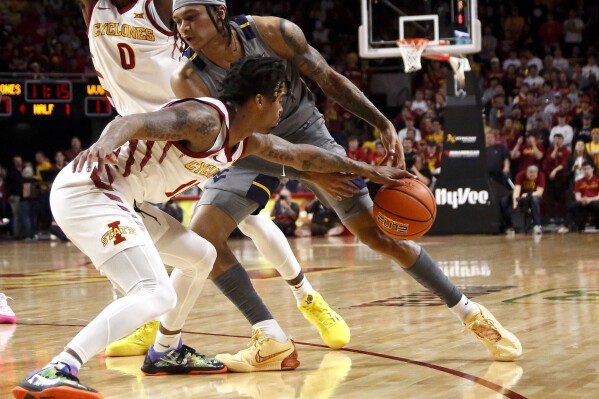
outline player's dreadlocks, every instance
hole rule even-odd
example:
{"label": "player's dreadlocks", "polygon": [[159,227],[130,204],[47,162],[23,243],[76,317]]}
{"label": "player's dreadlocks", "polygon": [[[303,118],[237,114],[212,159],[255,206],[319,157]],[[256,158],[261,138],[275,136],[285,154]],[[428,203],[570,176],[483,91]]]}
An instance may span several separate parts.
{"label": "player's dreadlocks", "polygon": [[239,60],[233,63],[222,83],[222,88],[220,100],[228,102],[240,104],[257,94],[261,94],[273,101],[280,92],[285,89],[286,83],[285,66],[283,61],[273,57],[251,56]]}

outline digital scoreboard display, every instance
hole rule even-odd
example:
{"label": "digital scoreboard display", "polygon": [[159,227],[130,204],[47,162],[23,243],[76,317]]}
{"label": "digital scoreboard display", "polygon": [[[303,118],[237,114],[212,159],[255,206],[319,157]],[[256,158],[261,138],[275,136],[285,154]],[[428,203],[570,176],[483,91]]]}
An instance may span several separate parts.
{"label": "digital scoreboard display", "polygon": [[8,117],[12,120],[30,120],[34,118],[73,118],[96,117],[107,117],[116,116],[116,112],[113,108],[102,87],[96,80],[91,82],[63,80],[42,81],[36,80],[0,80],[0,117],[5,121]]}
{"label": "digital scoreboard display", "polygon": [[70,81],[54,81],[50,82],[32,81],[25,81],[25,101],[37,103],[52,103],[71,102],[73,98],[72,93],[72,85]]}

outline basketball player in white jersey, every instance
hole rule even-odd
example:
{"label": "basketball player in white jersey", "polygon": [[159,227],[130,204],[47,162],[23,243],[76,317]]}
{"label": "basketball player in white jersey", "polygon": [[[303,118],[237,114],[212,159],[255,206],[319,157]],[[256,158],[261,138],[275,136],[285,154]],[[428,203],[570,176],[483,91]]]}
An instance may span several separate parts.
{"label": "basketball player in white jersey", "polygon": [[[89,0],[80,0],[82,12],[88,28],[89,44],[97,74],[106,94],[121,116],[139,112],[150,112],[174,97],[170,84],[170,77],[178,64],[180,53],[173,45],[173,36],[168,27],[172,12],[172,0],[146,0],[142,1],[120,0],[100,0],[96,2]],[[284,236],[269,218],[263,215],[256,219],[250,219],[239,227],[253,237],[258,248],[288,282],[299,303],[307,295],[316,300],[299,307],[304,316],[316,326],[325,343],[331,347],[338,348],[346,345],[350,338],[349,328],[340,315],[334,312],[303,276],[300,266]],[[283,341],[288,338],[270,313],[254,289],[246,273],[235,285],[243,296],[243,306],[239,306],[238,295],[230,298],[255,328],[261,328],[269,336]],[[132,334],[108,346],[105,354],[109,356],[128,356],[145,354],[150,344],[157,339],[158,322],[152,321]],[[338,181],[345,178],[330,175],[329,180],[343,191],[343,187]],[[162,212],[144,205],[144,211],[153,214]],[[272,242],[277,242],[281,251],[272,252]],[[197,256],[191,252],[183,256],[190,261]],[[263,198],[264,205],[269,198]]]}
{"label": "basketball player in white jersey", "polygon": [[[313,95],[302,78],[308,78],[318,84],[324,94],[355,115],[379,129],[388,155],[395,160],[395,165],[403,166],[403,152],[393,125],[354,84],[331,68],[321,54],[309,45],[302,30],[291,21],[276,17],[242,16],[229,20],[225,0],[173,0],[173,18],[180,36],[190,47],[185,53],[189,61],[173,79],[173,88],[179,97],[192,97],[204,95],[217,96],[222,78],[233,61],[255,55],[266,55],[283,60],[286,64],[289,93],[284,103],[284,110],[280,123],[271,133],[292,142],[316,145],[336,153],[345,155],[345,150],[333,140],[324,123],[322,115],[316,108]],[[330,196],[316,181],[308,182],[309,186],[326,205],[334,209],[344,224],[361,242],[392,260],[423,286],[436,294],[458,318],[484,345],[495,360],[510,361],[518,359],[522,353],[522,347],[516,336],[503,327],[485,307],[470,300],[451,282],[425,250],[413,241],[393,239],[384,235],[377,226],[372,213],[372,202],[362,181],[356,180],[355,185],[360,189],[344,198]],[[213,281],[217,282],[234,277],[235,282],[239,280],[239,264],[225,240],[236,225],[249,218],[257,206],[251,187],[256,176],[260,173],[281,177],[281,166],[250,158],[246,158],[232,166],[228,171],[209,181],[189,227],[211,242],[217,250],[217,258],[211,275]],[[216,355],[231,370],[252,369],[254,353],[258,345],[233,354]]]}
{"label": "basketball player in white jersey", "polygon": [[180,54],[173,46],[173,34],[168,26],[170,24],[172,0],[133,1],[129,0],[81,0],[80,2],[87,29],[90,50],[94,66],[100,82],[112,104],[121,116],[137,113],[154,111],[168,101],[175,99],[170,84],[171,71],[179,64]]}
{"label": "basketball player in white jersey", "polygon": [[[52,187],[51,202],[53,213],[58,223],[73,243],[89,257],[97,268],[125,291],[128,295],[110,304],[76,336],[58,356],[42,369],[33,373],[12,390],[16,399],[69,398],[83,399],[102,398],[101,394],[77,381],[77,370],[108,343],[134,328],[162,314],[161,324],[180,331],[193,303],[187,300],[201,290],[202,282],[168,277],[159,254],[160,239],[156,242],[156,232],[150,233],[144,223],[144,217],[135,211],[136,204],[146,201],[164,202],[189,186],[202,184],[240,158],[251,154],[301,170],[348,173],[365,176],[380,184],[403,184],[400,179],[415,177],[408,172],[387,166],[370,166],[310,145],[295,145],[277,137],[265,134],[277,124],[282,113],[282,102],[285,95],[285,66],[279,59],[258,56],[246,58],[233,65],[224,79],[221,98],[226,104],[211,98],[184,99],[171,102],[156,112],[125,116],[109,124],[98,141],[80,154],[57,177]],[[197,355],[194,350],[183,345],[180,340],[171,344],[175,349],[151,347],[141,369],[147,374],[191,374],[224,372],[227,368],[217,361]],[[293,369],[299,365],[293,341],[273,347],[277,355],[284,353],[286,358],[275,369]],[[162,219],[162,235],[170,235],[170,242],[182,239],[188,230],[171,220]],[[195,266],[205,278],[216,256],[214,247],[203,239],[204,259]],[[183,292],[172,287],[176,282],[188,288]],[[261,352],[264,361],[273,356],[270,352]],[[173,277],[181,271],[175,269]]]}

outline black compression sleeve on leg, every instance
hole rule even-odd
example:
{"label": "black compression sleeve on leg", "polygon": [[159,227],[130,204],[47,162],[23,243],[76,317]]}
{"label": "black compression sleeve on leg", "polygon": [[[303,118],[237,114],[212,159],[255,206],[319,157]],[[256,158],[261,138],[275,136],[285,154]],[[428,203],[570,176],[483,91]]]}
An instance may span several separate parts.
{"label": "black compression sleeve on leg", "polygon": [[214,283],[221,291],[241,312],[252,325],[265,320],[274,319],[255,290],[245,269],[239,263],[234,266],[213,280]]}
{"label": "black compression sleeve on leg", "polygon": [[424,249],[421,249],[421,253],[412,267],[404,270],[424,287],[432,291],[447,304],[448,308],[456,305],[462,297],[462,293],[447,277],[441,270]]}

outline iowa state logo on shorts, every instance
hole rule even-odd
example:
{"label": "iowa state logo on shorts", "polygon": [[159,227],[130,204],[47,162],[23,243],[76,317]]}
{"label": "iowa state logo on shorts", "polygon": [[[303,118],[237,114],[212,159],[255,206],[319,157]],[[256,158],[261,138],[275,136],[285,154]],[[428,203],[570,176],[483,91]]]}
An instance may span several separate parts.
{"label": "iowa state logo on shorts", "polygon": [[120,221],[116,221],[106,225],[110,228],[107,232],[102,235],[101,241],[104,247],[111,241],[112,241],[115,246],[122,242],[126,241],[125,235],[132,235],[136,234],[134,227],[124,226],[120,225]]}

